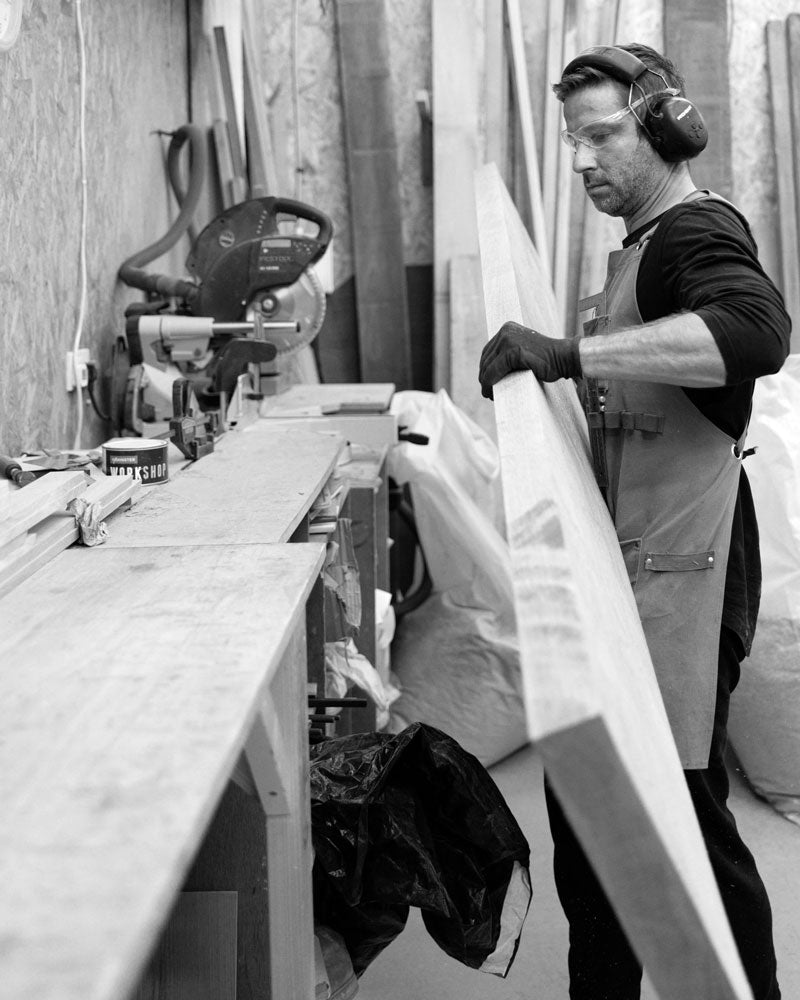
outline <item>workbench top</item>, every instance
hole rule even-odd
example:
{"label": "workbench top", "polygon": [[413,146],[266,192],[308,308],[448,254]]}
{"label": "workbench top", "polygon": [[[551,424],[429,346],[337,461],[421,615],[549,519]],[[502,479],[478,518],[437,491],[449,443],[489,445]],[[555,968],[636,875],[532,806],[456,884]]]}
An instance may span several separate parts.
{"label": "workbench top", "polygon": [[168,915],[174,896],[263,702],[272,675],[304,626],[305,601],[320,570],[324,549],[321,544],[71,548],[0,601],[0,802],[0,998],[11,1000],[119,1000],[130,993]]}
{"label": "workbench top", "polygon": [[268,422],[257,420],[243,428],[229,431],[217,443],[213,453],[177,472],[170,472],[170,482],[149,488],[148,495],[127,511],[117,513],[109,523],[108,547],[125,547],[139,545],[270,542],[276,543],[288,541],[329,478],[346,444],[342,438],[334,434],[322,434],[296,426],[269,427]]}

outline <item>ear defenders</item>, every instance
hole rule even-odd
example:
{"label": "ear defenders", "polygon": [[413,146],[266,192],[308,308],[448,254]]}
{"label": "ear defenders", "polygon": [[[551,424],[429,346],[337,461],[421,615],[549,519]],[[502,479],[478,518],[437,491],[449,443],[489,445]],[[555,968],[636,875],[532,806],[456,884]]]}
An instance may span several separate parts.
{"label": "ear defenders", "polygon": [[[674,93],[660,73],[647,67],[639,58],[626,50],[615,46],[597,46],[586,50],[565,66],[561,77],[583,66],[592,67],[631,87],[636,87],[645,99],[646,112],[643,119],[633,111],[655,150],[666,162],[678,162],[695,157],[705,148],[708,140],[707,128],[701,114],[691,101]],[[640,81],[647,72],[660,77],[664,84],[664,92],[646,95]]]}

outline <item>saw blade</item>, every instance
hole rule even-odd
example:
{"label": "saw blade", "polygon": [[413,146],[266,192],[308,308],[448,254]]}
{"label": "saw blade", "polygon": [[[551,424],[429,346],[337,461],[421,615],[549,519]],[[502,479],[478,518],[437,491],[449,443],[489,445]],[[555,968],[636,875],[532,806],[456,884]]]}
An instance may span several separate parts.
{"label": "saw blade", "polygon": [[313,340],[323,323],[326,306],[325,294],[320,281],[313,268],[307,268],[296,281],[289,285],[271,289],[253,305],[260,310],[266,322],[297,322],[300,329],[296,332],[265,330],[265,339],[275,344],[279,354],[285,355],[296,352]]}

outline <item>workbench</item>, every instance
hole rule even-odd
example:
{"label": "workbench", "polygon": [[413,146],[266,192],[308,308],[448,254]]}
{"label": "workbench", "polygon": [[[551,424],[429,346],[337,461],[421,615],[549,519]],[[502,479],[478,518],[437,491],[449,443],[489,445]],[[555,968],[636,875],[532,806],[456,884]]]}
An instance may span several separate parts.
{"label": "workbench", "polygon": [[109,537],[101,548],[69,548],[0,601],[0,795],[4,804],[0,827],[0,938],[3,942],[0,998],[78,1000],[154,996],[147,971],[171,914],[183,900],[215,896],[223,909],[238,892],[238,999],[307,1000],[314,993],[307,734],[308,658],[320,655],[323,640],[321,571],[325,536],[308,535],[311,508],[327,483],[342,487],[369,535],[367,563],[375,569],[369,585],[387,576],[384,449],[351,462],[341,436],[256,420],[224,435],[213,453],[171,475],[169,483],[149,488],[131,509],[108,518]]}
{"label": "workbench", "polygon": [[305,603],[322,564],[323,548],[316,544],[284,546],[248,544],[69,549],[0,601],[0,800],[0,880],[1,997],[16,1000],[122,1000],[136,985],[239,756],[244,749],[266,815],[273,997],[288,1000],[313,996],[312,936],[305,674]]}

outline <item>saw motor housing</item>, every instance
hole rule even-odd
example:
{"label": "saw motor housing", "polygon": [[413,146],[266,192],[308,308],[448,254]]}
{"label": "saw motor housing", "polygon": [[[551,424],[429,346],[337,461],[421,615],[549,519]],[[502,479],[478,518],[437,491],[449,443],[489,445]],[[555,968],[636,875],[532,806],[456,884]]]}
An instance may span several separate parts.
{"label": "saw motor housing", "polygon": [[[325,294],[312,266],[328,248],[334,230],[328,217],[312,207],[290,199],[268,197],[249,200],[233,206],[211,221],[197,238],[185,264],[194,281],[164,278],[157,283],[169,296],[133,304],[126,311],[126,375],[113,374],[112,411],[121,431],[142,435],[144,424],[173,418],[171,380],[185,377],[191,386],[193,400],[202,411],[217,411],[218,422],[239,376],[250,371],[258,393],[262,376],[274,382],[277,374],[274,363],[308,345],[318,333],[325,315]],[[309,221],[317,229],[313,236],[305,233]]]}

